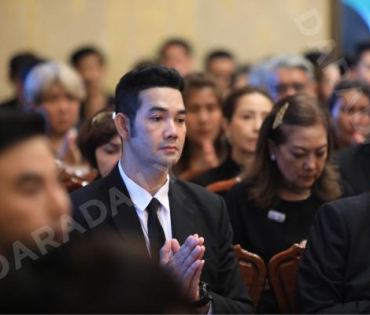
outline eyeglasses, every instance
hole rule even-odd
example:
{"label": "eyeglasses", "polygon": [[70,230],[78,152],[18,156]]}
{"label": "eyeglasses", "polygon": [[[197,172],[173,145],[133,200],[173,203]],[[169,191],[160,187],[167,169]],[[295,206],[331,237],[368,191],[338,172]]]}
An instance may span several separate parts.
{"label": "eyeglasses", "polygon": [[113,111],[104,111],[97,114],[92,118],[91,122],[91,126],[97,124],[101,123],[106,120],[110,119],[114,120],[116,113]]}

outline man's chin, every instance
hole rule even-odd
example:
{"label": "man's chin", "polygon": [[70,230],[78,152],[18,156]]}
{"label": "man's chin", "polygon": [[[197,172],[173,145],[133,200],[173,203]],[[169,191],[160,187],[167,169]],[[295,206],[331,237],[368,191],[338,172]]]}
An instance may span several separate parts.
{"label": "man's chin", "polygon": [[179,158],[177,157],[163,157],[159,163],[156,163],[161,166],[165,169],[167,169],[167,170],[171,168],[178,162]]}

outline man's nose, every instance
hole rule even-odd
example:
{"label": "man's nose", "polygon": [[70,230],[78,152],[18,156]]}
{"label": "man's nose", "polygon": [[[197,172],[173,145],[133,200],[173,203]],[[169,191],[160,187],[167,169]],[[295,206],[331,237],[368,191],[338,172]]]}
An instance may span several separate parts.
{"label": "man's nose", "polygon": [[176,138],[178,137],[178,133],[175,121],[171,119],[167,121],[164,133],[164,137],[167,138],[171,137],[172,138]]}

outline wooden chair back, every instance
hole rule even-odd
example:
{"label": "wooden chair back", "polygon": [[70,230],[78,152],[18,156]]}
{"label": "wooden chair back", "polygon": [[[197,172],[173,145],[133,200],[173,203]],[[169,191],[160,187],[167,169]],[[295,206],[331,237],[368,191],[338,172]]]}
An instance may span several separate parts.
{"label": "wooden chair back", "polygon": [[248,289],[249,295],[250,295],[256,310],[259,305],[266,281],[266,267],[264,261],[259,256],[248,251],[244,249],[239,245],[234,245],[235,256],[236,256],[242,275],[244,281]]}
{"label": "wooden chair back", "polygon": [[228,191],[239,181],[238,178],[234,178],[230,179],[221,181],[215,182],[205,187],[209,190],[215,193],[227,192]]}
{"label": "wooden chair back", "polygon": [[268,277],[271,288],[274,293],[278,303],[281,314],[292,314],[297,313],[296,291],[297,287],[297,276],[300,263],[304,253],[304,247],[298,244],[294,244],[288,249],[273,256],[270,261],[268,267]]}

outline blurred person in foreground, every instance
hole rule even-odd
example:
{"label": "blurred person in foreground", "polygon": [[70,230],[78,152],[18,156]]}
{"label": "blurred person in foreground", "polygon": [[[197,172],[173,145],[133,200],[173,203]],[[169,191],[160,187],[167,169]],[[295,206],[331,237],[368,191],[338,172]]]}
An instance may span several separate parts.
{"label": "blurred person in foreground", "polygon": [[[23,253],[21,260],[30,254],[22,247],[21,253],[19,247],[20,243],[40,253],[46,244],[40,241],[46,238],[46,243],[56,241],[60,244],[63,240],[61,219],[66,215],[70,215],[70,202],[65,190],[60,186],[57,169],[51,149],[47,139],[44,135],[45,124],[41,115],[34,113],[22,113],[5,111],[0,113],[0,228],[1,232],[0,245],[0,254],[5,255],[18,248],[18,254]],[[41,247],[37,249],[36,245]]]}
{"label": "blurred person in foreground", "polygon": [[186,112],[181,93],[184,81],[177,71],[163,66],[148,66],[125,73],[116,87],[116,114],[115,121],[118,132],[123,142],[122,159],[109,175],[71,194],[74,207],[74,218],[83,227],[89,231],[84,234],[92,236],[97,231],[105,229],[118,232],[126,241],[128,236],[133,235],[138,239],[140,245],[154,261],[160,262],[178,281],[184,295],[195,312],[202,313],[251,313],[252,305],[235,258],[231,242],[232,233],[223,199],[196,185],[175,179],[169,177],[169,170],[180,158],[185,139],[186,129],[185,121]]}
{"label": "blurred person in foreground", "polygon": [[114,97],[105,91],[104,82],[106,74],[106,59],[102,52],[96,48],[91,46],[84,46],[73,52],[70,58],[71,63],[81,76],[84,82],[86,90],[86,97],[81,105],[80,116],[80,122],[83,123],[89,120],[94,115],[108,106],[114,106]]}
{"label": "blurred person in foreground", "polygon": [[4,278],[0,280],[0,293],[3,300],[0,306],[1,313],[11,313],[102,314],[106,313],[121,314],[156,314],[191,313],[185,301],[176,282],[138,247],[135,238],[123,244],[121,236],[101,232],[97,233],[95,237],[87,241],[71,242],[51,253],[36,260],[25,263],[20,270],[12,271]]}
{"label": "blurred person in foreground", "polygon": [[27,104],[37,111],[43,113],[47,122],[47,135],[50,140],[52,149],[57,159],[69,165],[78,165],[82,163],[82,156],[76,144],[77,132],[75,127],[78,122],[81,103],[86,95],[86,91],[81,78],[76,71],[66,64],[57,62],[47,62],[34,67],[27,77],[25,84],[24,97]]}

